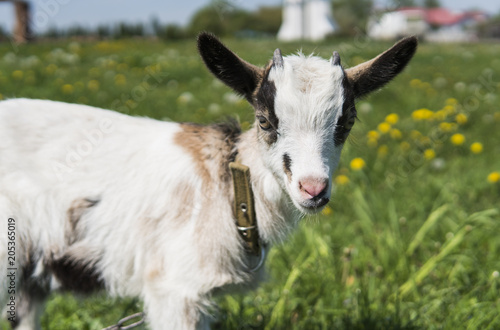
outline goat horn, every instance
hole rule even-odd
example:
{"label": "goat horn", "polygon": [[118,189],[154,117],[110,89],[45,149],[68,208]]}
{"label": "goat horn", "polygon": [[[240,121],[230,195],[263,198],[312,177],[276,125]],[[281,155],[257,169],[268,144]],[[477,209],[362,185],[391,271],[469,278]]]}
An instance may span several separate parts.
{"label": "goat horn", "polygon": [[273,60],[273,65],[280,68],[283,68],[284,64],[283,63],[283,58],[281,52],[282,51],[278,48],[274,51]]}
{"label": "goat horn", "polygon": [[336,51],[333,52],[332,64],[335,65],[340,65],[341,62],[339,53]]}

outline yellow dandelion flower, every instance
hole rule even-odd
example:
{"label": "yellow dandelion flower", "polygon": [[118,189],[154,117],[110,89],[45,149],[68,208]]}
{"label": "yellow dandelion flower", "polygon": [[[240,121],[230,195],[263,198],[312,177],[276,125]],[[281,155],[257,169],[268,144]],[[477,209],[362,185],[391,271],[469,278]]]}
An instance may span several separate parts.
{"label": "yellow dandelion flower", "polygon": [[379,131],[383,134],[390,132],[391,126],[390,124],[386,122],[381,122],[377,127],[378,131]]}
{"label": "yellow dandelion flower", "polygon": [[2,94],[0,92],[0,100],[4,100],[2,99],[4,98]]}
{"label": "yellow dandelion flower", "polygon": [[500,181],[500,173],[498,172],[493,172],[489,174],[487,178],[487,181],[491,183],[496,183]]}
{"label": "yellow dandelion flower", "polygon": [[117,64],[116,61],[112,60],[108,60],[106,63],[106,66],[110,69],[114,68],[116,65]]}
{"label": "yellow dandelion flower", "polygon": [[428,82],[424,82],[421,84],[421,88],[424,89],[428,89],[432,88],[431,84]]}
{"label": "yellow dandelion flower", "polygon": [[373,138],[368,138],[367,140],[367,144],[369,147],[373,147],[373,148],[377,146],[378,144],[378,140]]}
{"label": "yellow dandelion flower", "polygon": [[456,112],[456,108],[454,106],[450,105],[447,105],[443,107],[442,111],[443,111],[448,115],[454,114]]}
{"label": "yellow dandelion flower", "polygon": [[63,86],[62,84],[61,91],[65,94],[72,94],[74,91],[74,87],[70,84],[64,84]]}
{"label": "yellow dandelion flower", "polygon": [[355,276],[351,275],[347,277],[346,281],[346,285],[347,287],[351,287],[355,282],[356,279]]}
{"label": "yellow dandelion flower", "polygon": [[421,136],[419,140],[421,142],[419,143],[425,144],[429,144],[431,143],[431,139],[427,136]]}
{"label": "yellow dandelion flower", "polygon": [[127,85],[126,84],[127,80],[125,76],[126,75],[121,74],[117,74],[114,78],[115,84],[119,86]]}
{"label": "yellow dandelion flower", "polygon": [[463,134],[457,133],[453,135],[452,135],[450,139],[451,143],[457,146],[462,145],[465,141],[465,136]]}
{"label": "yellow dandelion flower", "polygon": [[424,151],[424,158],[428,160],[431,160],[435,158],[436,154],[434,150],[429,148]]}
{"label": "yellow dandelion flower", "polygon": [[327,216],[331,215],[333,212],[332,208],[328,206],[326,206],[322,211],[322,213],[321,211],[322,215]]}
{"label": "yellow dandelion flower", "polygon": [[58,67],[54,64],[50,64],[45,68],[45,72],[49,75],[50,75],[54,74]]}
{"label": "yellow dandelion flower", "polygon": [[369,139],[373,139],[377,140],[380,136],[380,135],[377,131],[373,130],[372,130],[367,133],[368,140]]}
{"label": "yellow dandelion flower", "polygon": [[456,122],[461,125],[465,124],[466,122],[467,124],[468,118],[465,114],[457,114],[455,118]]}
{"label": "yellow dandelion flower", "polygon": [[400,148],[402,151],[406,151],[410,150],[411,146],[409,142],[404,141],[400,143]]}
{"label": "yellow dandelion flower", "polygon": [[500,112],[496,112],[495,111],[494,116],[495,121],[500,121]]}
{"label": "yellow dandelion flower", "polygon": [[16,70],[12,72],[12,75],[13,79],[18,80],[22,80],[24,76],[24,75],[23,71],[20,70]]}
{"label": "yellow dandelion flower", "polygon": [[470,149],[472,153],[477,154],[481,153],[483,150],[483,146],[482,144],[478,142],[475,142],[471,144]]}
{"label": "yellow dandelion flower", "polygon": [[357,171],[362,170],[365,166],[366,165],[365,161],[361,158],[357,157],[359,158],[353,158],[355,159],[351,160],[350,165],[351,169]]}
{"label": "yellow dandelion flower", "polygon": [[387,145],[382,145],[378,148],[377,153],[380,157],[384,157],[389,153],[389,149]]}
{"label": "yellow dandelion flower", "polygon": [[87,87],[90,91],[95,92],[99,90],[100,84],[98,80],[92,79],[94,80],[90,80],[87,84]]}
{"label": "yellow dandelion flower", "polygon": [[417,130],[412,130],[410,133],[410,135],[411,139],[416,140],[420,139],[422,135],[422,133]]}
{"label": "yellow dandelion flower", "polygon": [[396,124],[399,120],[399,115],[394,113],[390,113],[392,114],[387,115],[385,119],[386,122],[392,125]]}
{"label": "yellow dandelion flower", "polygon": [[438,110],[440,111],[436,111],[434,115],[434,119],[438,120],[439,121],[443,121],[447,118],[448,114],[445,110]]}
{"label": "yellow dandelion flower", "polygon": [[346,175],[340,174],[335,179],[335,183],[338,185],[345,185],[349,183],[350,181],[350,180]]}
{"label": "yellow dandelion flower", "polygon": [[446,105],[454,106],[458,104],[458,101],[454,98],[449,98],[445,101]]}
{"label": "yellow dandelion flower", "polygon": [[422,83],[423,82],[419,79],[412,79],[410,82],[410,87],[415,88],[419,88]]}
{"label": "yellow dandelion flower", "polygon": [[420,109],[413,111],[412,116],[413,119],[417,121],[424,120],[429,120],[433,118],[434,112],[428,109],[424,108]]}
{"label": "yellow dandelion flower", "polygon": [[133,101],[135,100],[129,99],[125,102],[125,104],[128,108],[133,109],[136,107],[137,107],[137,102]]}
{"label": "yellow dandelion flower", "polygon": [[439,129],[444,132],[451,132],[456,130],[457,129],[457,125],[458,124],[454,123],[443,122],[439,124]]}
{"label": "yellow dandelion flower", "polygon": [[398,140],[402,138],[402,134],[400,130],[395,128],[390,130],[390,135],[392,139]]}

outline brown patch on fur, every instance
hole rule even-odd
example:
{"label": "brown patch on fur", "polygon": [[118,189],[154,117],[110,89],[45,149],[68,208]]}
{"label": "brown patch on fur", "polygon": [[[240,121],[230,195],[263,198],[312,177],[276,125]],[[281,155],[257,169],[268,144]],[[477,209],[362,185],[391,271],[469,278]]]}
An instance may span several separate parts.
{"label": "brown patch on fur", "polygon": [[156,268],[149,270],[150,271],[146,274],[146,278],[148,279],[148,282],[152,282],[159,277],[162,273],[160,268]]}
{"label": "brown patch on fur", "polygon": [[96,205],[100,201],[84,198],[75,200],[71,203],[70,207],[67,211],[67,216],[68,222],[65,228],[65,236],[67,244],[70,245],[77,241],[79,237],[78,224],[81,218],[88,210],[90,208]]}
{"label": "brown patch on fur", "polygon": [[150,264],[154,265],[147,269],[146,273],[146,277],[148,281],[153,282],[160,277],[163,273],[163,268],[162,270],[163,264],[161,259],[160,259],[156,262]]}
{"label": "brown patch on fur", "polygon": [[240,127],[233,121],[231,122],[207,126],[189,123],[180,124],[182,131],[178,132],[174,138],[174,142],[185,149],[191,155],[204,182],[220,181],[227,182],[232,178],[228,166],[229,162],[234,161],[236,154],[235,145],[240,133]]}
{"label": "brown patch on fur", "polygon": [[268,78],[269,73],[272,67],[272,62],[270,62],[264,71],[264,76],[259,83],[252,98],[256,117],[262,116],[266,118],[271,125],[271,128],[267,130],[263,130],[259,128],[259,138],[264,140],[269,146],[276,142],[278,136],[277,131],[279,124],[279,120],[276,115],[274,105],[276,94],[276,87],[273,81],[269,81]]}

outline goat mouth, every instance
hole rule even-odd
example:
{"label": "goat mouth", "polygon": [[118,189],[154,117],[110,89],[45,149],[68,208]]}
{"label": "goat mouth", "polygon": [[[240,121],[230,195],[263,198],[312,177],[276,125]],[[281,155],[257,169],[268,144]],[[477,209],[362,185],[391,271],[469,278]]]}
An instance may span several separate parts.
{"label": "goat mouth", "polygon": [[308,213],[316,213],[320,211],[329,201],[329,197],[319,197],[321,198],[317,198],[304,201],[300,203],[303,209]]}

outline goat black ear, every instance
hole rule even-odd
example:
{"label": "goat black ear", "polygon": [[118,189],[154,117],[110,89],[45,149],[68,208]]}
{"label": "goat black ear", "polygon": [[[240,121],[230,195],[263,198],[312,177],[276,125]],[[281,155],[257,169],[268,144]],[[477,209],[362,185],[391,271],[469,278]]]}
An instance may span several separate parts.
{"label": "goat black ear", "polygon": [[205,64],[212,73],[219,79],[238,93],[243,96],[252,104],[252,96],[263,76],[263,69],[253,65],[243,60],[230,50],[212,34],[204,32],[198,35],[198,50]]}
{"label": "goat black ear", "polygon": [[375,90],[380,88],[390,81],[403,70],[416,52],[418,41],[416,37],[412,36],[403,39],[395,44],[394,46],[373,59],[364,63],[358,65],[345,71],[348,79],[354,90],[354,94],[357,99]]}

